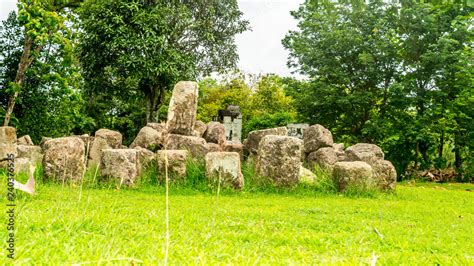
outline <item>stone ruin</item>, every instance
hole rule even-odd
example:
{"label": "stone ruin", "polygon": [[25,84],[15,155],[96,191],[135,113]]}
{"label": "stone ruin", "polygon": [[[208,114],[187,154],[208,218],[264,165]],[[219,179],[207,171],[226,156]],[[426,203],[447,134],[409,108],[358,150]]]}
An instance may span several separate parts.
{"label": "stone ruin", "polygon": [[[277,186],[294,186],[300,183],[312,183],[318,178],[310,169],[317,166],[326,170],[331,174],[338,187],[342,191],[353,185],[389,190],[395,189],[396,181],[396,171],[392,164],[384,158],[384,152],[374,144],[359,143],[345,149],[342,143],[334,143],[331,132],[319,124],[308,126],[300,124],[295,127],[281,127],[252,131],[242,143],[235,141],[240,137],[234,129],[236,125],[241,128],[241,115],[237,108],[231,106],[227,111],[220,113],[222,123],[215,121],[206,124],[196,119],[198,92],[197,82],[181,81],[175,85],[168,110],[168,118],[166,123],[149,123],[139,131],[131,145],[127,147],[122,144],[122,136],[120,132],[107,129],[98,129],[93,136],[86,135],[57,138],[44,138],[39,145],[35,145],[27,135],[17,139],[15,127],[0,127],[0,166],[4,167],[9,153],[14,154],[16,158],[16,171],[23,171],[31,165],[43,164],[45,178],[60,181],[80,181],[87,167],[95,168],[101,177],[115,180],[125,185],[135,185],[144,169],[156,165],[160,179],[167,168],[172,181],[186,179],[186,161],[192,158],[203,158],[206,165],[206,175],[210,183],[220,181],[222,185],[241,190],[244,185],[244,178],[241,171],[241,165],[244,158],[255,161],[256,174]],[[233,117],[234,124],[227,128],[225,124],[228,116]],[[303,135],[293,133],[293,128],[303,129]]]}
{"label": "stone ruin", "polygon": [[229,105],[226,110],[219,110],[218,113],[217,121],[224,124],[225,132],[225,136],[227,141],[232,142],[241,143],[242,125],[242,115],[240,111],[240,107],[235,105]]}

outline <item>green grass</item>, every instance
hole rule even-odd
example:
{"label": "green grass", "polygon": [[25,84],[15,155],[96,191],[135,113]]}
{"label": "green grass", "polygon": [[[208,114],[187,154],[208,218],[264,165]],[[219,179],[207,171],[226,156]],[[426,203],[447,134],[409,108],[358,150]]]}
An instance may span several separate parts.
{"label": "green grass", "polygon": [[[248,188],[241,192],[224,191],[218,198],[214,190],[199,183],[200,168],[196,165],[188,175],[191,185],[172,185],[170,193],[170,231],[171,237],[169,264],[201,264],[205,265],[224,264],[370,264],[375,256],[378,264],[454,264],[463,265],[474,264],[474,184],[400,184],[394,194],[344,195],[319,189],[321,185],[305,186],[287,190],[264,188]],[[89,171],[81,189],[80,184],[57,184],[38,181],[37,195],[33,197],[18,193],[16,212],[16,264],[64,264],[83,263],[91,265],[163,264],[165,249],[165,188],[152,178],[143,181],[138,188],[117,189],[114,183],[92,183],[94,174]],[[6,262],[6,249],[0,249],[0,262]],[[6,230],[2,227],[0,234],[3,244],[6,240]],[[5,180],[3,176],[0,190],[6,191]],[[7,201],[1,192],[3,209]],[[2,209],[2,225],[7,220]],[[244,168],[245,174],[252,174],[252,170]],[[255,180],[249,180],[247,186],[252,185]]]}

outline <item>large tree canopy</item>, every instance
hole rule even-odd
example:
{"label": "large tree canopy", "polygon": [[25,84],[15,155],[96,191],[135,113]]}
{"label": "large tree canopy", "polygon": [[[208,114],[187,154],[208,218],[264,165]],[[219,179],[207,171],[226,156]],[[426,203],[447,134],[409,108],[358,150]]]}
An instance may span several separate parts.
{"label": "large tree canopy", "polygon": [[[93,121],[85,116],[84,104],[80,90],[83,84],[77,64],[72,57],[70,47],[59,45],[56,41],[50,40],[45,43],[44,48],[40,49],[25,72],[16,101],[14,113],[11,117],[10,125],[15,126],[19,135],[29,134],[36,143],[40,141],[42,136],[58,137],[76,133],[90,132],[93,128]],[[0,117],[5,115],[4,111],[8,105],[9,101],[14,94],[11,87],[16,77],[23,52],[24,37],[21,25],[15,12],[11,12],[7,20],[0,24]],[[68,41],[72,42],[75,40],[69,37]]]}
{"label": "large tree canopy", "polygon": [[[234,67],[238,58],[233,36],[248,29],[248,22],[241,19],[242,15],[235,0],[213,0],[183,1],[152,0],[148,1],[103,0],[105,1],[86,1],[82,7],[80,14],[82,33],[79,48],[80,58],[83,68],[92,116],[97,118],[100,124],[108,119],[102,116],[119,114],[127,101],[134,101],[134,105],[141,102],[146,106],[146,121],[155,121],[159,120],[159,110],[165,100],[166,94],[178,80],[195,79],[201,75]],[[98,105],[98,98],[103,103],[108,99],[109,105]]]}
{"label": "large tree canopy", "polygon": [[[18,19],[15,19],[15,24],[21,27],[21,34],[14,36],[21,41],[22,49],[17,51],[14,47],[17,43],[7,35],[3,36],[0,41],[0,45],[6,46],[2,48],[2,58],[8,58],[14,61],[16,52],[21,51],[19,61],[15,69],[9,68],[15,71],[14,77],[3,87],[5,94],[9,94],[9,99],[4,112],[4,126],[9,124],[17,99],[20,93],[23,89],[23,84],[25,80],[26,74],[32,64],[40,61],[42,53],[46,47],[50,47],[56,45],[63,51],[63,63],[66,65],[70,63],[71,49],[71,40],[72,33],[66,24],[68,15],[63,12],[67,8],[75,7],[82,0],[66,1],[58,1],[20,0],[17,5],[18,7]],[[3,32],[8,33],[8,29]]]}
{"label": "large tree canopy", "polygon": [[303,84],[291,83],[287,90],[295,99],[300,115],[310,123],[320,123],[329,127],[338,139],[347,143],[372,142],[382,145],[388,156],[394,162],[402,175],[407,168],[447,167],[449,162],[458,169],[461,177],[464,172],[472,172],[472,120],[474,116],[472,98],[473,91],[472,80],[472,9],[463,3],[427,3],[411,2],[393,3],[377,0],[365,3],[359,2],[312,1],[308,0],[293,15],[299,22],[299,30],[288,33],[282,43],[290,52],[289,65],[295,67],[302,73],[310,77],[310,82]]}

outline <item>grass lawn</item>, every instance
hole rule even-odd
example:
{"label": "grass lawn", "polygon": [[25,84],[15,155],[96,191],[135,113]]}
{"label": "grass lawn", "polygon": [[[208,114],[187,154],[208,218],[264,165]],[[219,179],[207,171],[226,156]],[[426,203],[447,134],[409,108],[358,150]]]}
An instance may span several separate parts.
{"label": "grass lawn", "polygon": [[[213,193],[171,188],[170,195],[170,239],[169,264],[267,264],[369,264],[374,261],[378,264],[456,264],[461,265],[474,264],[474,184],[421,184],[413,185],[405,183],[399,185],[395,194],[352,197],[331,193],[314,192],[307,188],[286,192],[247,192],[233,193],[225,192],[218,197]],[[39,185],[37,195],[32,197],[18,193],[16,212],[16,264],[129,264],[162,264],[165,252],[165,200],[163,187],[146,186],[139,189],[87,188],[72,187],[46,183]],[[5,211],[2,211],[0,238],[4,244],[7,238]],[[0,261],[6,261],[6,249],[0,250]],[[3,209],[6,203],[5,194],[1,192]],[[0,189],[6,191],[4,178]]]}

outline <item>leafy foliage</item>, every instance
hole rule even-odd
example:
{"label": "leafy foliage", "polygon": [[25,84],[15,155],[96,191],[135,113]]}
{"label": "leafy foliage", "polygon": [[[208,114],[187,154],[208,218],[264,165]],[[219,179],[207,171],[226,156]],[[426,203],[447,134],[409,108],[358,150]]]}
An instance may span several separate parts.
{"label": "leafy foliage", "polygon": [[[284,126],[295,121],[297,116],[293,101],[293,99],[285,94],[282,79],[274,75],[267,75],[255,78],[254,80],[241,74],[231,75],[225,80],[220,83],[215,80],[209,78],[204,80],[200,83],[200,96],[198,104],[198,119],[207,122],[211,121],[217,115],[219,110],[226,109],[229,104],[235,105],[239,105],[242,114],[243,126],[243,138],[251,131],[255,130],[280,126]],[[247,84],[253,82],[253,86]]]}
{"label": "leafy foliage", "polygon": [[472,164],[472,119],[474,115],[471,107],[460,109],[459,105],[467,107],[473,94],[472,77],[472,32],[468,27],[472,23],[471,8],[464,4],[452,3],[428,3],[408,2],[403,4],[374,1],[363,4],[323,1],[308,1],[292,14],[299,22],[299,30],[288,33],[282,44],[290,50],[289,65],[298,68],[300,72],[310,77],[310,81],[300,83],[286,79],[288,94],[295,98],[300,116],[310,123],[320,123],[328,126],[339,140],[347,143],[362,142],[379,143],[387,153],[387,158],[394,161],[400,173],[405,173],[406,168],[456,167],[461,178],[468,181],[473,172],[469,169]]}
{"label": "leafy foliage", "polygon": [[162,107],[167,101],[169,92],[178,80],[195,80],[198,76],[234,67],[237,57],[234,36],[248,29],[248,22],[241,19],[242,14],[239,10],[235,0],[215,1],[127,1],[123,0],[117,1],[105,0],[107,1],[86,1],[81,9],[80,16],[82,32],[78,50],[84,73],[89,114],[97,120],[99,127],[120,128],[139,128],[147,122],[163,119],[166,115]]}
{"label": "leafy foliage", "polygon": [[[49,40],[35,56],[36,60],[32,61],[20,85],[21,92],[18,97],[15,107],[15,114],[12,125],[16,127],[19,135],[29,134],[37,144],[42,136],[57,137],[72,134],[80,134],[91,131],[95,121],[85,116],[85,105],[80,91],[82,84],[82,79],[79,70],[75,64],[70,49],[53,41]],[[0,101],[2,108],[2,116],[4,116],[7,105],[12,95],[11,86],[14,82],[23,52],[23,45],[26,39],[22,34],[22,26],[16,14],[12,12],[0,28],[1,65],[0,72],[0,81],[2,89],[0,96]],[[73,36],[69,35],[69,41],[73,41]]]}

